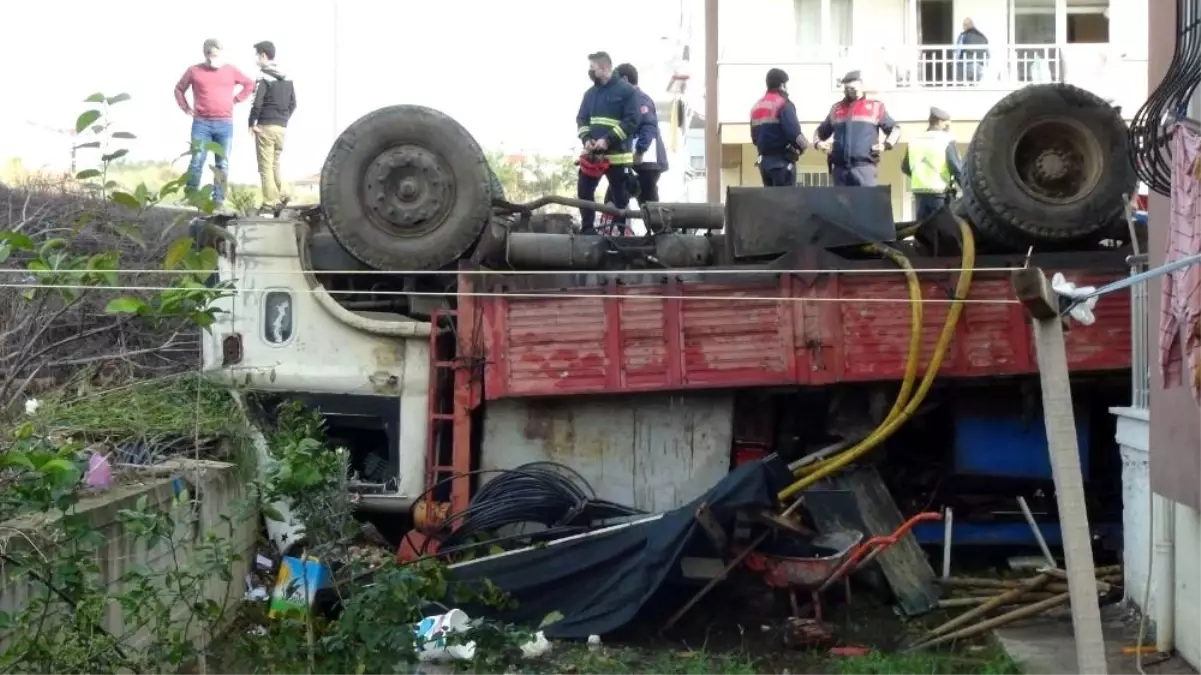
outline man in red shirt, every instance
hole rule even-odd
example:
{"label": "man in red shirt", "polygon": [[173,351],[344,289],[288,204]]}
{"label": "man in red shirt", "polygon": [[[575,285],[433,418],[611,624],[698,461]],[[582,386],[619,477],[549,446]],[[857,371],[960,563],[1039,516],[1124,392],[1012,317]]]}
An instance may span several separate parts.
{"label": "man in red shirt", "polygon": [[[222,149],[222,154],[216,157],[216,171],[213,198],[219,207],[223,204],[225,183],[228,175],[228,160],[233,134],[233,106],[250,98],[254,91],[254,81],[234,66],[223,63],[221,56],[222,46],[216,39],[208,39],[203,44],[204,62],[188,68],[175,87],[175,98],[180,108],[193,119],[191,130],[192,157],[189,169],[188,187],[193,190],[199,188],[207,154],[205,143],[217,143]],[[191,88],[193,103],[189,104],[185,95]],[[235,86],[241,87],[235,95]]]}

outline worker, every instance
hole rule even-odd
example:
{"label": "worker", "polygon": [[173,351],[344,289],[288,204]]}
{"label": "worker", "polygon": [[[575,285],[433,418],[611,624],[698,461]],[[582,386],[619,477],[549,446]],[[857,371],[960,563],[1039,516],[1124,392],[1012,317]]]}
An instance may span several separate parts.
{"label": "worker", "polygon": [[633,87],[636,93],[638,110],[638,124],[633,144],[632,168],[636,177],[637,198],[640,204],[659,201],[658,182],[661,175],[668,167],[666,148],[663,142],[655,104],[651,96],[640,89],[638,71],[632,64],[624,63],[614,69],[615,74]]}
{"label": "worker", "polygon": [[757,163],[764,186],[796,186],[796,163],[808,145],[802,133],[795,106],[790,100],[787,91],[788,74],[781,69],[772,67],[766,74],[766,92],[752,107],[750,115],[751,139],[758,152]]}
{"label": "worker", "polygon": [[916,198],[916,216],[918,220],[923,220],[946,206],[953,185],[963,186],[963,169],[955,140],[950,130],[950,116],[946,111],[932,106],[929,116],[929,125],[926,132],[910,140],[908,150],[901,167],[902,172],[910,177],[911,188]]}
{"label": "worker", "polygon": [[[621,78],[614,76],[612,61],[608,53],[601,51],[589,55],[589,76],[594,85],[584,93],[577,117],[578,136],[583,144],[583,152],[580,157],[577,187],[577,196],[583,201],[594,201],[596,190],[602,177],[607,179],[613,205],[622,209],[628,208],[629,194],[626,182],[627,172],[633,161],[631,143],[639,124],[638,98],[633,87]],[[582,233],[595,233],[595,213],[593,209],[581,208]],[[614,217],[614,227],[624,226],[625,217]]]}
{"label": "worker", "polygon": [[[827,116],[817,128],[814,138],[814,146],[828,155],[828,164],[834,185],[875,187],[878,183],[877,167],[882,151],[893,148],[900,138],[900,130],[880,101],[864,97],[860,71],[849,71],[841,80],[845,98],[832,106]],[[885,134],[885,141],[880,144],[879,135],[881,131]]]}

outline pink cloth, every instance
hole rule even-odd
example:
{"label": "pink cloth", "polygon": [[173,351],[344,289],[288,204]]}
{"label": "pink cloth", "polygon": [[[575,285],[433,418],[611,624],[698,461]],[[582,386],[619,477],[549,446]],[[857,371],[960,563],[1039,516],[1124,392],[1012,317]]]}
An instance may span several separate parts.
{"label": "pink cloth", "polygon": [[[232,120],[234,104],[244,102],[255,90],[255,82],[235,67],[230,65],[222,65],[215,69],[205,64],[198,64],[188,68],[175,87],[175,97],[178,105],[185,112],[207,120]],[[191,88],[194,105],[188,104],[185,94]],[[235,96],[234,91],[236,86],[241,87]]]}
{"label": "pink cloth", "polygon": [[[1187,361],[1190,381],[1195,398],[1199,397],[1197,370],[1197,352],[1201,342],[1201,326],[1197,323],[1201,317],[1201,265],[1192,265],[1165,275],[1163,283],[1160,328],[1160,366],[1166,388],[1181,386],[1183,382],[1182,363]],[[1198,156],[1201,152],[1201,136],[1185,125],[1176,125],[1172,137],[1171,217],[1164,264],[1201,253],[1201,228],[1198,221],[1201,211],[1198,207],[1198,200],[1201,196],[1198,180]]]}

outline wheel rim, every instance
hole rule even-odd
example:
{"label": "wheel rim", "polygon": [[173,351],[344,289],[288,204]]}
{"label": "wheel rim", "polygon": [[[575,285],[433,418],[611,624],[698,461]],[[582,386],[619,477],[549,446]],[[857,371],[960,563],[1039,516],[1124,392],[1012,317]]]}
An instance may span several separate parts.
{"label": "wheel rim", "polygon": [[1024,126],[1016,136],[1010,165],[1018,186],[1026,195],[1039,202],[1051,205],[1067,205],[1084,199],[1099,183],[1102,171],[1101,148],[1095,137],[1078,121],[1068,118],[1034,120]]}
{"label": "wheel rim", "polygon": [[403,145],[384,150],[368,164],[363,183],[363,199],[369,219],[377,227],[393,235],[405,237],[417,237],[427,234],[442,225],[454,203],[454,183],[452,171],[439,155],[425,148],[414,145]]}

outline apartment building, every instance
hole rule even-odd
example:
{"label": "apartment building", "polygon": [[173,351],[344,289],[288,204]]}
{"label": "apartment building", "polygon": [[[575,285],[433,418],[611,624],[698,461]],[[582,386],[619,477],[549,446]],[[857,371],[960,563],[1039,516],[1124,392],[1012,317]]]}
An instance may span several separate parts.
{"label": "apartment building", "polygon": [[[1149,0],[736,0],[719,0],[718,117],[722,147],[722,187],[760,184],[748,120],[750,107],[763,92],[765,72],[777,66],[790,73],[789,88],[801,118],[803,130],[808,137],[842,93],[838,81],[846,71],[861,70],[869,95],[881,99],[907,135],[924,130],[930,106],[942,107],[955,117],[953,129],[964,150],[983,114],[1005,95],[1031,83],[1065,82],[1084,87],[1121,106],[1128,118],[1136,112],[1147,92],[1147,33]],[[899,167],[907,147],[903,144],[884,155],[880,169],[881,182],[893,185],[894,212],[898,219],[912,218],[912,198]],[[801,185],[828,184],[824,154],[810,150],[798,165]],[[971,18],[989,43],[969,59],[956,43],[964,18]],[[692,33],[693,63],[699,73],[704,60],[699,30]],[[699,17],[703,10],[700,0],[686,4],[687,11]]]}

